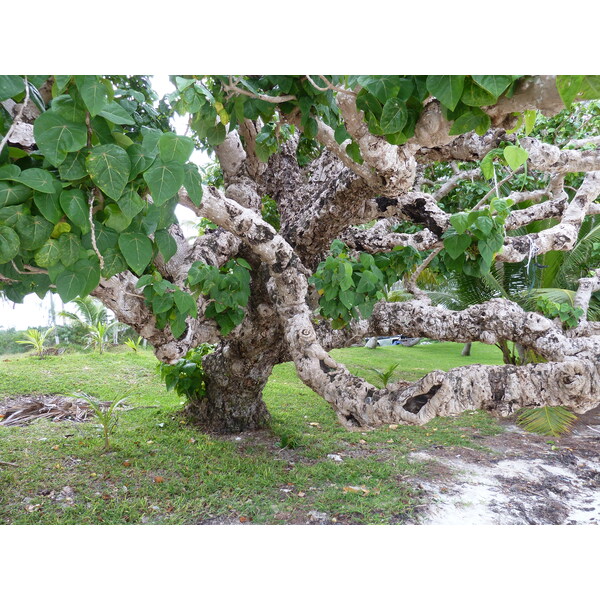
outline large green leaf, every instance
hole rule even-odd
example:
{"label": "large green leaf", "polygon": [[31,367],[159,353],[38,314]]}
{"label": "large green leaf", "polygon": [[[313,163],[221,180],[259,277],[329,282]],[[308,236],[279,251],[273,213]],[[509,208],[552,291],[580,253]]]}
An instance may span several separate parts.
{"label": "large green leaf", "polygon": [[0,181],[0,208],[2,208],[13,205],[20,204],[29,198],[32,194],[32,189],[18,183],[13,183],[6,181]]}
{"label": "large green leaf", "polygon": [[84,104],[74,95],[64,95],[53,98],[51,105],[51,111],[55,114],[60,116],[70,122],[81,124],[86,123],[86,109]]}
{"label": "large green leaf", "polygon": [[84,124],[76,123],[69,121],[62,116],[52,111],[46,111],[39,116],[35,121],[34,128],[34,135],[37,146],[51,164],[57,167],[63,162],[69,152],[74,152],[84,147],[87,142],[87,129]]}
{"label": "large green leaf", "polygon": [[163,163],[158,160],[152,167],[145,172],[143,176],[150,189],[154,203],[159,206],[177,194],[184,181],[184,171],[183,166],[176,162]]}
{"label": "large green leaf", "polygon": [[504,148],[503,154],[510,168],[514,171],[527,162],[528,158],[528,152],[522,148],[518,146],[508,146]]}
{"label": "large green leaf", "polygon": [[155,241],[158,247],[159,251],[163,257],[166,264],[177,251],[177,244],[173,238],[166,229],[156,231],[155,236]]}
{"label": "large green leaf", "polygon": [[132,186],[128,186],[118,201],[118,204],[123,214],[132,219],[145,207],[146,203]]}
{"label": "large green leaf", "polygon": [[0,180],[7,180],[18,181],[20,176],[21,170],[17,165],[9,164],[0,166]]}
{"label": "large green leaf", "polygon": [[151,241],[144,234],[135,232],[121,234],[118,241],[119,248],[129,266],[138,276],[142,274],[144,270],[151,260],[153,255],[153,250]]}
{"label": "large green leaf", "polygon": [[18,75],[0,75],[0,101],[2,101],[12,97],[24,91],[25,90],[24,79]]}
{"label": "large green leaf", "polygon": [[71,268],[81,275],[83,282],[81,296],[85,296],[92,292],[99,284],[101,274],[98,259],[94,256],[90,258],[80,260]]}
{"label": "large green leaf", "polygon": [[83,100],[91,116],[97,116],[103,109],[108,101],[108,90],[102,81],[94,75],[75,76],[75,82]]}
{"label": "large green leaf", "polygon": [[202,184],[202,180],[198,170],[197,166],[192,163],[187,163],[184,167],[184,182],[183,184],[191,200],[196,206],[200,206],[203,194]]}
{"label": "large green leaf", "polygon": [[177,162],[183,164],[187,162],[195,148],[193,140],[187,137],[177,135],[171,132],[165,132],[160,138],[158,142],[158,146],[162,162],[167,163],[171,161]]}
{"label": "large green leaf", "polygon": [[509,87],[513,80],[512,76],[500,75],[473,75],[472,78],[476,83],[497,98]]}
{"label": "large green leaf", "polygon": [[21,247],[26,250],[38,250],[50,236],[53,229],[53,225],[41,216],[27,216],[20,220],[16,227],[18,233],[21,241]]}
{"label": "large green leaf", "polygon": [[109,248],[103,253],[104,267],[101,274],[103,278],[108,278],[127,269],[127,265],[121,253],[117,249]]}
{"label": "large green leaf", "polygon": [[34,258],[37,264],[41,267],[48,267],[53,266],[59,262],[60,258],[60,249],[57,240],[52,239],[48,239],[36,253],[35,252]]}
{"label": "large green leaf", "polygon": [[129,146],[128,146],[126,150],[131,162],[131,166],[129,179],[132,180],[140,173],[146,170],[153,162],[156,156],[156,150],[150,151],[140,144],[135,143]]}
{"label": "large green leaf", "polygon": [[455,120],[449,132],[450,135],[459,135],[474,130],[480,135],[484,135],[488,130],[491,124],[491,118],[479,108],[474,108]]}
{"label": "large green leaf", "polygon": [[20,246],[20,240],[18,235],[12,228],[5,226],[0,226],[0,264],[6,263],[12,260],[18,254]]}
{"label": "large green leaf", "polygon": [[408,114],[405,104],[396,98],[390,98],[384,105],[380,121],[380,125],[384,134],[390,134],[398,132],[402,130],[407,122]]}
{"label": "large green leaf", "polygon": [[461,96],[461,100],[465,105],[476,107],[494,105],[498,97],[480,86],[470,77],[465,80],[463,92]]}
{"label": "large green leaf", "polygon": [[111,203],[105,207],[104,212],[106,218],[104,222],[105,226],[119,232],[125,231],[131,222],[131,217],[126,216],[121,210],[117,204]]}
{"label": "large green leaf", "polygon": [[37,191],[44,193],[54,193],[54,185],[55,179],[48,171],[37,168],[31,168],[22,171],[19,178],[19,182]]}
{"label": "large green leaf", "polygon": [[451,110],[455,109],[461,97],[464,87],[465,75],[429,75],[426,81],[427,90],[442,103],[446,107]]}
{"label": "large green leaf", "polygon": [[451,258],[455,259],[464,254],[465,250],[472,244],[472,238],[467,234],[461,234],[459,235],[451,235],[444,239],[444,248]]}
{"label": "large green leaf", "polygon": [[67,181],[75,181],[83,178],[88,175],[85,165],[85,159],[87,152],[84,148],[77,152],[68,154],[65,159],[59,167],[60,179]]}
{"label": "large green leaf", "polygon": [[60,260],[64,266],[68,267],[76,262],[79,258],[82,247],[79,236],[71,233],[64,233],[58,239],[58,246],[60,253]]}
{"label": "large green leaf", "polygon": [[80,271],[68,269],[60,273],[56,279],[56,289],[62,300],[66,303],[82,295],[86,284],[85,276]]}
{"label": "large green leaf", "polygon": [[568,75],[560,76],[560,75],[556,77],[556,83],[559,94],[566,107],[569,108],[575,98],[580,91],[584,76],[580,75]]}
{"label": "large green leaf", "polygon": [[89,207],[84,192],[78,189],[64,190],[60,196],[60,204],[64,212],[72,223],[81,228],[82,232],[86,232],[90,229],[89,216]]}
{"label": "large green leaf", "polygon": [[94,183],[107,195],[114,200],[118,200],[128,182],[130,172],[131,162],[127,153],[124,149],[114,144],[107,144],[94,147],[90,152],[86,160],[86,168]]}
{"label": "large green leaf", "polygon": [[384,104],[391,98],[395,97],[398,93],[400,91],[401,83],[399,76],[393,75],[389,76],[360,76],[357,81],[360,85],[368,91],[374,96],[383,104]]}
{"label": "large green leaf", "polygon": [[109,121],[115,124],[135,125],[135,122],[129,113],[119,104],[113,101],[109,103],[99,112],[99,116],[106,118]]}
{"label": "large green leaf", "polygon": [[54,180],[52,193],[34,192],[34,203],[43,216],[50,222],[54,224],[58,223],[63,216],[63,211],[60,205],[59,200],[62,189],[60,182]]}

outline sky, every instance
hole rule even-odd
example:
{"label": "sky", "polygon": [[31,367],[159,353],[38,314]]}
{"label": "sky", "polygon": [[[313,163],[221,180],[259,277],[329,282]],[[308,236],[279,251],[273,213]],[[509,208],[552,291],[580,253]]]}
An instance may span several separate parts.
{"label": "sky", "polygon": [[[22,330],[33,327],[44,327],[50,324],[49,312],[51,292],[49,292],[44,299],[40,299],[36,294],[31,294],[27,296],[22,304],[16,304],[0,297],[0,329],[7,329],[14,328],[18,330]],[[176,210],[176,214],[187,238],[195,234],[194,224],[199,220],[190,209],[179,206]],[[168,79],[168,75],[158,75],[153,77],[153,87],[160,97],[173,91],[175,88]],[[188,125],[183,117],[175,116],[173,123],[177,133],[184,134]],[[196,150],[190,159],[200,165],[205,165],[210,161],[204,152]],[[63,305],[59,296],[55,294],[54,299],[56,311],[63,310]],[[66,310],[73,310],[73,305],[67,305]],[[62,323],[60,317],[58,323]]]}

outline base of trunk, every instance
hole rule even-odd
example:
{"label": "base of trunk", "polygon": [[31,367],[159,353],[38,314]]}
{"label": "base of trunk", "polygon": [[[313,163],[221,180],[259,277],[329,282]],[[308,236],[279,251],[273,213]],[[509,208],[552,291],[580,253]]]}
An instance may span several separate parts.
{"label": "base of trunk", "polygon": [[203,431],[214,433],[234,433],[264,428],[270,420],[269,412],[262,398],[262,392],[272,370],[272,364],[262,356],[241,358],[232,356],[229,347],[225,345],[203,359],[206,387],[206,397],[190,400],[186,408],[187,416]]}

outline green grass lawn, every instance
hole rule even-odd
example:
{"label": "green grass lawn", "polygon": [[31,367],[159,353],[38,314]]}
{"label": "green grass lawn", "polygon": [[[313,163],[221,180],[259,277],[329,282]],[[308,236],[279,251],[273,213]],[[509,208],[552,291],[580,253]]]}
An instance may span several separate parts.
{"label": "green grass lawn", "polygon": [[[309,513],[326,513],[328,523],[403,523],[414,519],[421,500],[419,491],[410,482],[416,476],[426,476],[426,467],[408,462],[409,452],[432,445],[477,446],[482,436],[496,434],[500,428],[489,415],[474,411],[455,418],[437,418],[424,427],[403,426],[351,433],[340,426],[328,405],[298,380],[293,364],[277,365],[265,389],[265,400],[273,417],[270,429],[258,433],[209,437],[187,424],[181,415],[182,399],[165,389],[156,372],[157,361],[150,352],[120,351],[103,354],[66,354],[41,360],[29,355],[0,356],[0,399],[21,395],[87,393],[106,400],[123,393],[129,396],[128,405],[142,408],[121,413],[111,451],[103,454],[101,434],[95,420],[77,425],[40,419],[26,427],[0,427],[0,461],[15,463],[17,467],[0,465],[0,524],[188,524],[222,522],[276,524],[309,522]],[[347,364],[352,371],[376,383],[376,375],[365,368],[371,366],[383,369],[400,360],[399,377],[415,380],[434,368],[443,370],[470,363],[502,364],[499,349],[474,343],[471,358],[461,357],[462,344],[438,343],[414,347],[352,348],[332,352],[336,359]]]}

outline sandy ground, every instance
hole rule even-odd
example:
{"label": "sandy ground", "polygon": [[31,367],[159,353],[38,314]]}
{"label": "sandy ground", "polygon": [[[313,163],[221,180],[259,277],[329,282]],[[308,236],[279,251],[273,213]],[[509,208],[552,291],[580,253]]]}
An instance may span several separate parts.
{"label": "sandy ground", "polygon": [[413,453],[412,460],[428,462],[431,477],[412,481],[424,491],[426,502],[419,516],[419,523],[441,525],[544,524],[600,524],[600,408],[580,416],[572,432],[558,440],[527,433],[508,421],[503,424],[504,432],[497,436],[480,440],[491,451],[441,447]]}

